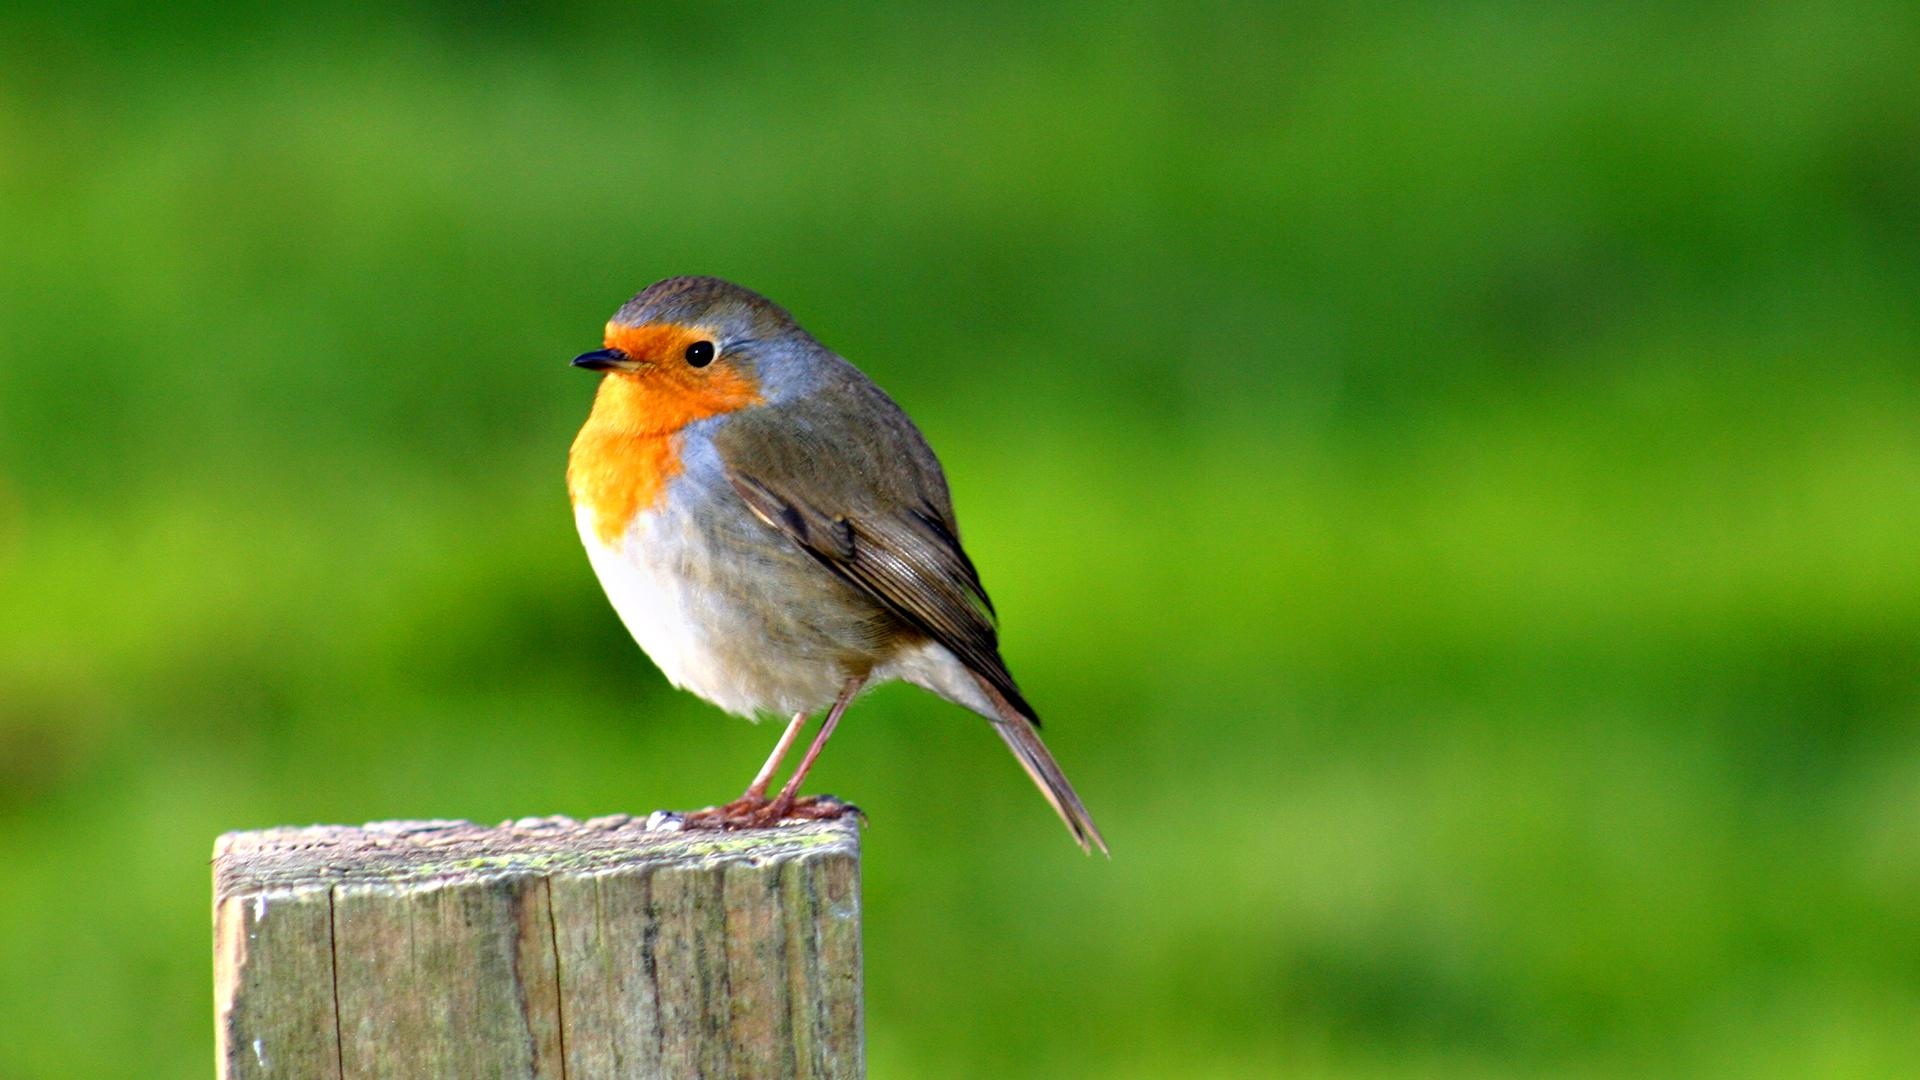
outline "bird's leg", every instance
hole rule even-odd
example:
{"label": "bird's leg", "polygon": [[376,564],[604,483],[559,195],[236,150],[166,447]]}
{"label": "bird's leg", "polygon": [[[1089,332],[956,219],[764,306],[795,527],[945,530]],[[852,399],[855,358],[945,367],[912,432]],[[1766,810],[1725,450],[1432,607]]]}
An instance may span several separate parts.
{"label": "bird's leg", "polygon": [[691,827],[732,827],[743,824],[750,824],[769,806],[767,791],[774,774],[808,719],[807,712],[798,712],[790,721],[768,759],[743,794],[729,803],[690,813],[684,819]]}
{"label": "bird's leg", "polygon": [[864,676],[849,679],[834,702],[819,733],[815,737],[799,765],[775,799],[769,803],[766,795],[771,779],[808,719],[807,713],[796,714],[758,774],[741,797],[729,803],[688,814],[683,818],[687,828],[726,829],[770,826],[788,818],[819,820],[836,819],[848,813],[860,815],[858,808],[830,797],[799,797],[798,790],[849,705],[866,681]]}
{"label": "bird's leg", "polygon": [[754,804],[765,803],[771,780],[777,768],[789,751],[808,718],[807,712],[798,712],[789,723],[769,757],[738,802]]}
{"label": "bird's leg", "polygon": [[[762,812],[754,814],[756,821],[769,824],[780,821],[796,810],[798,789],[836,727],[841,717],[866,680],[863,675],[848,680],[830,710],[821,729],[809,747],[801,762],[773,802]],[[802,812],[797,816],[816,817],[836,817],[848,807],[836,802],[830,806],[807,799],[807,805],[799,807]]]}

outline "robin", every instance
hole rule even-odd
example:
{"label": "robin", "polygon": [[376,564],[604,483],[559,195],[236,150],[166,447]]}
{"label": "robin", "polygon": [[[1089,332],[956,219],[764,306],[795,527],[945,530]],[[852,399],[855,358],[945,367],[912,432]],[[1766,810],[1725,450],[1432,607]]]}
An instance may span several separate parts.
{"label": "robin", "polygon": [[[1108,848],[1082,802],[1037,734],[1039,720],[999,656],[994,609],[961,542],[944,474],[930,446],[900,407],[854,366],[815,340],[784,309],[748,289],[711,277],[676,277],[653,284],[619,309],[605,328],[604,347],[573,359],[574,366],[604,373],[589,417],[571,447],[567,485],[590,562],[624,625],[672,683],[738,715],[775,712],[793,717],[764,765],[739,799],[689,816],[691,826],[757,827],[792,817],[834,817],[851,809],[833,800],[798,796],[798,789],[849,705],[863,688],[900,678],[987,718],[1083,848]],[[770,780],[810,717],[824,708],[825,720],[790,779],[769,799]]]}

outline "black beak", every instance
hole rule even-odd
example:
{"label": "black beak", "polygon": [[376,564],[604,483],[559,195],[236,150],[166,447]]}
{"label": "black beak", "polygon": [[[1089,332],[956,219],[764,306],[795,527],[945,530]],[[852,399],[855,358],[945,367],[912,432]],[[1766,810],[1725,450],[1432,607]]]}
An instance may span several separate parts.
{"label": "black beak", "polygon": [[627,366],[628,359],[625,353],[616,349],[603,349],[582,354],[570,361],[573,366],[595,371],[602,371]]}

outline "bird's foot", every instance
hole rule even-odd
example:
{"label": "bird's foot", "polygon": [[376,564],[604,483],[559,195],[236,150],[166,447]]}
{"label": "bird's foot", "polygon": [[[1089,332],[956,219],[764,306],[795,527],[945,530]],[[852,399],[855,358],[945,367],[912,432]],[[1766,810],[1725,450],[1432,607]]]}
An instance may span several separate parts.
{"label": "bird's foot", "polygon": [[768,809],[772,802],[763,795],[748,793],[724,805],[707,807],[684,815],[684,823],[686,828],[734,828],[743,827],[756,815]]}
{"label": "bird's foot", "polygon": [[858,818],[863,825],[867,822],[864,812],[854,804],[847,803],[831,795],[802,796],[792,801],[782,812],[777,800],[768,806],[766,824],[772,824],[784,820],[836,820],[848,815]]}
{"label": "bird's foot", "polygon": [[712,829],[733,830],[771,827],[787,820],[836,820],[851,813],[865,823],[865,815],[858,807],[829,795],[806,796],[784,801],[748,794],[721,806],[710,807],[686,814],[683,826],[688,829]]}

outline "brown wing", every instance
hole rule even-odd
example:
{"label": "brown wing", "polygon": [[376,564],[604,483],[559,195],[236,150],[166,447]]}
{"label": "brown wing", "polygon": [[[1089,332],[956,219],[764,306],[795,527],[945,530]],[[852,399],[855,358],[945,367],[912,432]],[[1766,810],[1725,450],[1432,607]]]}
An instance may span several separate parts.
{"label": "brown wing", "polygon": [[849,371],[849,378],[775,412],[752,410],[734,415],[716,440],[731,484],[753,513],[900,621],[949,649],[971,670],[989,682],[1022,715],[1038,723],[999,655],[992,608],[973,564],[960,545],[945,481],[931,449],[898,407],[865,378]]}

